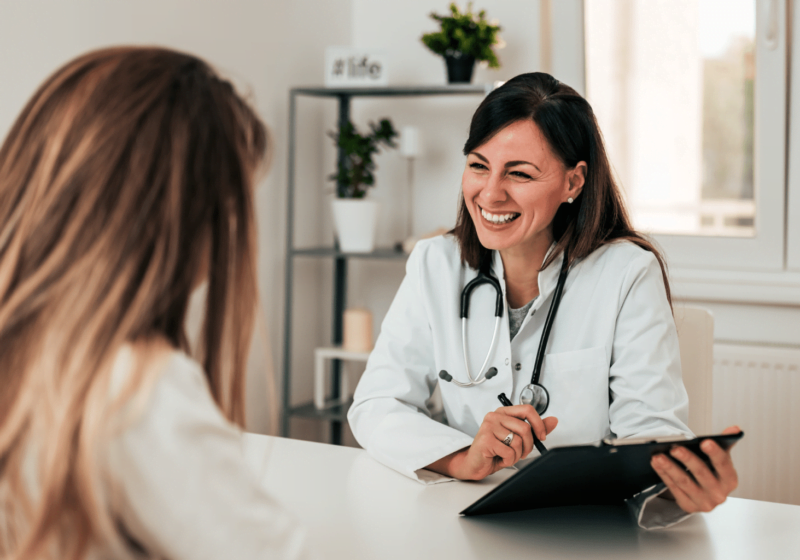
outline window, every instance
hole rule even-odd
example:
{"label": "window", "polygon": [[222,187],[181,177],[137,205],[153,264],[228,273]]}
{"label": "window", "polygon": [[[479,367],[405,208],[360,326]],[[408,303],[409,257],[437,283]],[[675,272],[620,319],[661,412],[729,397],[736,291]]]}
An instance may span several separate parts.
{"label": "window", "polygon": [[595,111],[607,144],[609,156],[626,195],[636,228],[654,234],[675,266],[753,270],[782,270],[784,266],[785,231],[786,71],[786,4],[777,0],[584,0],[584,31],[586,94]]}

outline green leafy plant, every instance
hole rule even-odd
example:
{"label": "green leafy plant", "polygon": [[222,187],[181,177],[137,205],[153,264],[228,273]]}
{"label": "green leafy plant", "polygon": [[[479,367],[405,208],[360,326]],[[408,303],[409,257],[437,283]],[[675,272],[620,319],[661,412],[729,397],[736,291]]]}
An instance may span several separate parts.
{"label": "green leafy plant", "polygon": [[461,13],[456,3],[450,3],[450,15],[439,15],[431,12],[430,17],[440,23],[440,31],[423,34],[421,39],[425,46],[433,52],[443,56],[472,56],[478,61],[485,61],[489,67],[495,69],[500,67],[499,61],[492,47],[502,48],[504,45],[499,36],[501,27],[495,23],[487,21],[485,9],[475,14],[472,10],[472,5],[470,1],[465,12]]}
{"label": "green leafy plant", "polygon": [[374,171],[376,167],[372,157],[380,152],[380,147],[396,148],[395,138],[399,135],[389,119],[382,119],[378,124],[370,123],[370,134],[362,135],[351,122],[348,122],[336,132],[331,131],[327,134],[333,139],[337,147],[345,153],[344,161],[339,161],[336,173],[330,175],[328,179],[337,181],[337,197],[361,199],[365,197],[368,188],[374,186]]}

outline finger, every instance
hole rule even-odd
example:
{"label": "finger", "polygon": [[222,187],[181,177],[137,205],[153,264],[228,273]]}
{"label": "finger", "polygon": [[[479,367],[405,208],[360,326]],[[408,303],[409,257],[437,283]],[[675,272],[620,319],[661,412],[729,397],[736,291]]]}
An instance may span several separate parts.
{"label": "finger", "polygon": [[544,424],[548,435],[555,429],[558,423],[558,419],[555,417],[548,417],[543,419]]}
{"label": "finger", "polygon": [[709,498],[684,469],[664,455],[659,454],[655,456],[656,464],[659,468],[658,473],[664,481],[665,475],[671,478],[677,488],[685,493],[689,500],[696,505],[698,511],[710,511],[714,508]]}
{"label": "finger", "polygon": [[725,489],[720,481],[702,459],[684,447],[676,446],[670,450],[670,455],[676,458],[680,461],[687,467],[694,477],[696,482],[702,490],[715,506],[725,501],[728,493]]}
{"label": "finger", "polygon": [[516,460],[516,452],[511,448],[500,441],[494,440],[490,448],[491,450],[498,459],[498,465],[495,471],[515,464]]}
{"label": "finger", "polygon": [[[737,434],[743,431],[741,429],[738,425],[734,425],[732,426],[726,427],[721,433],[726,435],[731,434]],[[728,449],[729,452],[737,442],[734,442]]]}
{"label": "finger", "polygon": [[676,483],[668,473],[664,471],[659,459],[660,456],[657,455],[651,458],[651,465],[672,494],[678,506],[687,513],[693,513],[699,511],[698,507],[691,499]]}
{"label": "finger", "polygon": [[522,420],[511,416],[506,416],[500,419],[501,426],[505,429],[515,433],[515,438],[513,443],[519,441],[521,453],[520,458],[526,457],[533,450],[533,437],[530,425]]}
{"label": "finger", "polygon": [[[496,440],[513,450],[515,454],[514,462],[515,462],[523,457],[522,453],[523,453],[524,444],[520,435],[502,425],[495,426],[493,433]],[[506,440],[509,435],[512,436],[510,442],[506,444]]]}
{"label": "finger", "polygon": [[528,421],[534,433],[539,440],[543,441],[546,439],[547,431],[541,418],[532,405],[514,405],[516,406],[504,407],[502,408],[503,412],[512,416]]}
{"label": "finger", "polygon": [[730,452],[723,449],[713,440],[706,440],[701,443],[701,450],[708,456],[726,495],[735,490],[738,485],[738,476],[733,464],[731,457]]}

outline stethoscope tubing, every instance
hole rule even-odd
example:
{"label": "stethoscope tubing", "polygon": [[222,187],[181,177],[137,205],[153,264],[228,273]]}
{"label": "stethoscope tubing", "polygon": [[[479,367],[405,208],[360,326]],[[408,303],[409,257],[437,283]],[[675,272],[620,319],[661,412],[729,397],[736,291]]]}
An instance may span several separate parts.
{"label": "stethoscope tubing", "polygon": [[[460,382],[442,370],[439,375],[443,380],[451,382],[460,387],[470,387],[479,385],[496,375],[496,368],[492,368],[484,373],[485,369],[494,353],[498,341],[504,305],[502,290],[498,280],[487,271],[481,270],[476,278],[469,282],[462,291],[461,300],[462,348],[466,372],[469,382]],[[466,324],[471,293],[477,286],[484,283],[490,283],[496,291],[495,327],[489,350],[476,378],[472,376],[469,365],[469,358],[467,348]],[[539,386],[547,395],[547,390],[539,384],[539,380],[546,346],[548,342],[553,323],[561,300],[569,269],[569,253],[565,247],[561,269],[551,304],[547,314],[535,362],[529,387],[533,390],[534,386]],[[541,412],[545,411],[549,403],[549,395]]]}
{"label": "stethoscope tubing", "polygon": [[545,352],[545,348],[549,339],[550,333],[561,299],[569,267],[567,250],[565,249],[562,265],[554,295],[546,319],[542,336],[540,342],[531,379],[531,385],[538,385],[540,374]]}
{"label": "stethoscope tubing", "polygon": [[477,379],[473,378],[469,366],[469,361],[467,352],[466,335],[466,328],[467,318],[463,316],[461,320],[462,326],[462,344],[465,366],[467,375],[470,381],[466,383],[460,382],[454,378],[451,381],[460,387],[469,387],[481,384],[489,379],[485,373],[489,360],[493,356],[496,345],[499,338],[502,316],[496,316],[494,331],[489,351],[484,362],[479,370]]}

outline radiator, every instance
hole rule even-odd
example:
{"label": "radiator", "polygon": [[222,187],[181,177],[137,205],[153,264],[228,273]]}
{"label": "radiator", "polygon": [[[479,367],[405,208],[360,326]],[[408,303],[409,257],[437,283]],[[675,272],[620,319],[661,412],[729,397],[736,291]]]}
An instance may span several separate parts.
{"label": "radiator", "polygon": [[737,445],[732,454],[739,477],[739,487],[731,496],[800,505],[800,349],[792,349],[724,344],[715,344],[714,352],[712,423],[716,432],[729,425],[739,425],[745,432],[745,437]]}

